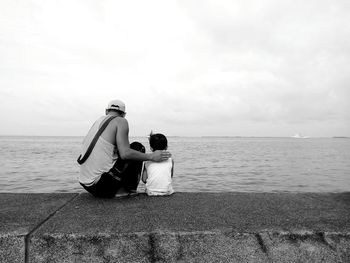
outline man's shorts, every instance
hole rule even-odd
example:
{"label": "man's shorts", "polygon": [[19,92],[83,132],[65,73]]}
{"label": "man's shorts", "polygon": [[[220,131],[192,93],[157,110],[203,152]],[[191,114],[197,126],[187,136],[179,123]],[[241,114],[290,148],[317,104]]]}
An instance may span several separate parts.
{"label": "man's shorts", "polygon": [[109,198],[113,198],[122,186],[127,192],[136,192],[140,179],[142,165],[142,161],[130,161],[129,164],[123,173],[118,175],[114,174],[114,175],[110,172],[106,172],[102,174],[99,180],[94,184],[90,186],[86,186],[81,184],[87,191],[96,197]]}
{"label": "man's shorts", "polygon": [[122,182],[118,180],[114,177],[108,173],[103,173],[97,183],[94,184],[90,186],[85,186],[84,184],[80,183],[84,188],[86,190],[90,193],[96,197],[109,198],[113,198],[116,194],[119,189],[123,186]]}

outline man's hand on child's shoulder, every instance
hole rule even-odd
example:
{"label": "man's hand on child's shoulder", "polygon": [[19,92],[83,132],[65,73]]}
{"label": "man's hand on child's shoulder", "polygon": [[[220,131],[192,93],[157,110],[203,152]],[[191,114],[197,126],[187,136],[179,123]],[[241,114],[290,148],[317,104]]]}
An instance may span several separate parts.
{"label": "man's hand on child's shoulder", "polygon": [[164,161],[170,158],[171,157],[171,153],[169,151],[161,150],[157,150],[153,152],[152,161],[159,162]]}

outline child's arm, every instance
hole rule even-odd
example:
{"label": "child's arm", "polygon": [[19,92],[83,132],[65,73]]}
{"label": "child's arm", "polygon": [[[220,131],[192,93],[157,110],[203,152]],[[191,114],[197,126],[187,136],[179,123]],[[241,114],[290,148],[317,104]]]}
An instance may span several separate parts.
{"label": "child's arm", "polygon": [[146,183],[147,177],[148,177],[147,172],[145,166],[145,162],[143,162],[142,171],[142,179],[143,183],[147,184]]}
{"label": "child's arm", "polygon": [[171,177],[173,177],[174,171],[174,161],[172,158],[172,166],[171,173]]}

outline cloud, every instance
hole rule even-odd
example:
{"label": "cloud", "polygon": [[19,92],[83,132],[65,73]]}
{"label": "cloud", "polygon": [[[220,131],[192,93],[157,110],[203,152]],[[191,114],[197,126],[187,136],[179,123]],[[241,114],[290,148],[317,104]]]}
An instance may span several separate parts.
{"label": "cloud", "polygon": [[[305,3],[288,1],[251,1],[243,3],[236,1],[208,1],[198,7],[193,0],[190,9],[187,1],[182,4],[187,7],[187,11],[193,22],[206,37],[212,48],[210,67],[218,70],[218,74],[210,72],[205,77],[201,78],[207,85],[212,85],[217,90],[224,86],[228,87],[230,96],[225,98],[228,104],[232,96],[243,102],[248,112],[240,112],[240,117],[245,118],[266,121],[278,119],[294,122],[298,121],[305,122],[312,120],[330,120],[335,119],[346,120],[342,112],[347,111],[348,105],[337,105],[340,98],[334,95],[342,91],[336,82],[345,75],[348,68],[344,62],[349,60],[349,49],[350,29],[343,26],[350,22],[345,10],[349,10],[349,4],[345,1],[334,3],[327,1],[314,1]],[[208,79],[214,80],[211,84]]]}
{"label": "cloud", "polygon": [[[273,128],[284,135],[294,125],[319,135],[321,129],[312,129],[320,124],[327,133],[349,133],[349,84],[350,34],[348,12],[350,8],[348,1],[238,1],[176,1],[95,1],[43,2],[34,1],[0,3],[0,86],[2,95],[0,99],[1,120],[8,125],[6,132],[15,132],[18,126],[35,133],[35,125],[46,128],[39,131],[61,134],[83,134],[92,121],[102,113],[109,99],[120,98],[126,102],[130,124],[136,134],[146,134],[151,128],[162,127],[171,133],[194,134],[199,130],[213,134],[231,134],[238,130],[237,123],[246,127],[248,133],[259,132],[263,126],[267,135]],[[15,105],[21,104],[30,114],[27,121],[21,124],[14,120],[21,117],[22,112]],[[14,119],[10,119],[5,113],[10,111]]]}

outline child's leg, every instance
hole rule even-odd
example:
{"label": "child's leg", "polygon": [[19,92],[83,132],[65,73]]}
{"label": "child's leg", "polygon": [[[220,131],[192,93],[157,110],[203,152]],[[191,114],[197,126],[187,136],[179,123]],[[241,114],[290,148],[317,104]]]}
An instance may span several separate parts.
{"label": "child's leg", "polygon": [[[124,173],[122,182],[125,189],[131,192],[136,192],[140,180],[142,165],[143,161],[127,161],[127,165],[125,165],[125,171]],[[135,141],[130,144],[131,149],[145,153],[145,147],[139,142]]]}
{"label": "child's leg", "polygon": [[140,176],[142,167],[142,161],[130,161],[123,175],[122,184],[125,189],[131,192],[135,192],[136,191],[140,180]]}

